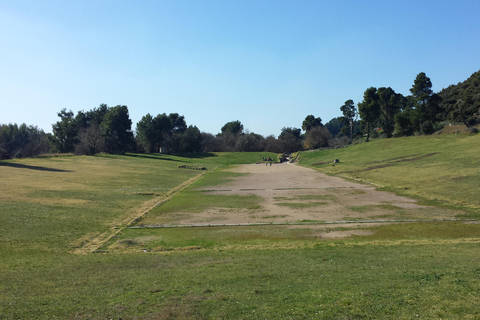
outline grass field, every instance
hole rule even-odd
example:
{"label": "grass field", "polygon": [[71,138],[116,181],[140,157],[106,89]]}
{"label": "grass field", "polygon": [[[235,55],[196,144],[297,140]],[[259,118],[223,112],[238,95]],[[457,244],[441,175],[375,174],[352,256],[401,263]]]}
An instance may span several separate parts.
{"label": "grass field", "polygon": [[[141,229],[124,228],[132,218],[143,214],[151,205],[170,195],[171,199],[154,211],[187,206],[199,211],[211,206],[243,208],[256,211],[257,199],[245,197],[208,199],[204,193],[194,192],[193,188],[219,184],[238,175],[221,169],[232,165],[256,162],[271,154],[225,153],[196,156],[141,155],[39,158],[0,162],[0,319],[413,319],[480,319],[480,225],[477,221],[423,222],[368,227],[372,232],[366,235],[329,240],[317,239],[311,228],[275,226]],[[411,196],[439,208],[460,207],[467,210],[466,218],[477,219],[480,213],[479,193],[479,136],[451,135],[380,140],[336,150],[301,153],[299,163],[328,173],[378,184],[384,189]],[[96,239],[106,253],[73,253]],[[172,195],[170,191],[203,174],[192,186]],[[319,206],[331,199],[314,197],[309,200]],[[182,166],[206,167],[209,171],[178,168]],[[290,205],[296,199],[284,198],[277,201]],[[339,227],[340,231],[349,233],[349,227]],[[341,160],[333,167],[333,159]]]}

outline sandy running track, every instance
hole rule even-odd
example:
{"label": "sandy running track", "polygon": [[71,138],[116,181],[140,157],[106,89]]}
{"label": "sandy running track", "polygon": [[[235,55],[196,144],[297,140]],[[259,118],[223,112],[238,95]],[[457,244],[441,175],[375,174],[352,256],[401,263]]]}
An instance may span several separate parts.
{"label": "sandy running track", "polygon": [[234,166],[227,171],[246,173],[247,175],[236,178],[229,183],[203,189],[206,194],[231,195],[253,195],[261,197],[260,207],[256,209],[240,209],[212,208],[199,213],[176,212],[161,216],[154,224],[167,226],[172,225],[215,225],[281,223],[318,222],[378,220],[437,219],[452,217],[450,212],[440,212],[435,208],[418,205],[415,200],[398,196],[388,192],[375,190],[374,186],[347,181],[340,178],[329,176],[315,170],[298,166],[293,164],[284,163],[269,165],[257,164]]}

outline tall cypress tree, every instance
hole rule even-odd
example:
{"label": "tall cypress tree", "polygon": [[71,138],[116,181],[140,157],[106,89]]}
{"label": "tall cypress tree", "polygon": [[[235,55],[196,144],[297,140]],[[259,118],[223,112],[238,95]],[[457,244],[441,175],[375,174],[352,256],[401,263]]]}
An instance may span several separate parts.
{"label": "tall cypress tree", "polygon": [[370,87],[365,91],[363,100],[358,106],[360,116],[362,120],[366,125],[367,136],[366,141],[368,142],[369,140],[371,128],[375,122],[377,122],[380,114],[380,110],[379,106],[377,90],[375,87]]}
{"label": "tall cypress tree", "polygon": [[356,107],[352,99],[346,101],[344,105],[341,106],[340,110],[342,111],[343,115],[343,122],[349,126],[350,128],[350,136],[351,142],[353,139],[353,128],[355,123],[358,116],[357,108]]}
{"label": "tall cypress tree", "polygon": [[410,91],[415,100],[415,110],[413,120],[416,130],[422,133],[430,134],[434,132],[434,125],[440,113],[439,106],[441,99],[438,95],[433,93],[431,79],[423,72],[418,74]]}

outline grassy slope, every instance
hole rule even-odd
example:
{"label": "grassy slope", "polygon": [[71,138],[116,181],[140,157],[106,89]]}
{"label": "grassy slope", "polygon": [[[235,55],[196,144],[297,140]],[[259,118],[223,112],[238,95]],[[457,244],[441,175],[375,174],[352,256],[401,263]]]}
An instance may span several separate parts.
{"label": "grassy slope", "polygon": [[[162,156],[108,156],[18,160],[0,164],[0,284],[0,319],[102,319],[111,318],[134,319],[283,319],[346,319],[477,318],[480,288],[478,225],[458,223],[401,225],[380,229],[374,237],[327,241],[301,240],[293,229],[288,234],[281,227],[261,228],[154,230],[126,230],[121,236],[153,243],[158,246],[174,242],[187,250],[153,254],[141,252],[77,255],[68,252],[87,234],[104,232],[113,221],[121,221],[121,216],[152,197],[149,193],[161,194],[197,174],[196,170],[178,169],[178,165],[187,164],[212,168],[222,165],[256,161],[258,154],[226,154],[215,157],[189,158]],[[468,154],[478,137],[421,137],[374,142],[342,150],[303,154],[301,160],[303,165],[341,159],[340,166],[318,165],[324,170],[377,182],[393,189],[397,187],[393,180],[398,178],[400,191],[431,199],[436,191],[405,179],[410,185],[400,185],[403,176],[381,168],[364,171],[374,163],[389,164],[395,158],[419,154],[418,144],[430,148],[437,143],[436,155],[429,158],[440,160],[435,173],[444,174],[439,168],[459,168],[459,177],[475,171],[474,160]],[[458,167],[435,140],[440,139],[450,149],[463,147],[463,156],[474,163]],[[407,172],[416,168],[428,168],[427,158],[394,164],[391,168],[411,165]],[[477,185],[465,179],[453,179],[453,183],[479,190]],[[448,202],[462,201],[463,205],[476,209],[477,203],[451,198]],[[223,241],[233,247],[218,251],[216,244]]]}
{"label": "grassy slope", "polygon": [[[375,183],[385,187],[385,189],[431,201],[470,208],[479,213],[480,208],[480,187],[478,183],[480,179],[480,159],[479,155],[480,135],[439,135],[435,136],[426,136],[378,140],[342,149],[301,153],[300,164],[306,166],[312,167],[325,172]],[[340,163],[332,165],[334,159],[339,159]]]}

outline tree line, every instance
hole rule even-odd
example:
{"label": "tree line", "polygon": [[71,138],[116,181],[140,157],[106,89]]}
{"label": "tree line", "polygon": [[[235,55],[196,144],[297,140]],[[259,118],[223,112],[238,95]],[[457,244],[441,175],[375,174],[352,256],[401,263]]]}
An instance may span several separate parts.
{"label": "tree line", "polygon": [[160,153],[186,153],[247,151],[292,152],[302,150],[344,146],[356,139],[364,138],[367,142],[372,136],[388,138],[422,134],[431,134],[447,123],[461,123],[470,128],[480,123],[480,71],[475,73],[465,82],[450,86],[436,94],[432,90],[432,81],[422,72],[417,75],[408,96],[397,93],[390,87],[366,88],[362,101],[356,104],[350,98],[340,108],[341,115],[324,124],[321,118],[313,115],[307,115],[300,128],[292,127],[283,127],[278,137],[271,135],[266,137],[252,132],[245,131],[243,125],[239,120],[227,122],[218,134],[202,132],[194,125],[187,125],[185,117],[176,113],[143,116],[133,129],[127,106],[121,105],[110,107],[105,104],[87,111],[78,111],[76,115],[70,110],[63,109],[57,114],[60,119],[52,127],[52,133],[47,133],[35,126],[11,124],[0,125],[0,159],[27,157],[48,153],[71,153],[89,155],[100,153],[122,154],[128,152]]}
{"label": "tree line", "polygon": [[433,93],[431,80],[423,71],[417,75],[410,90],[411,95],[405,96],[394,91],[391,87],[367,88],[364,93],[363,100],[356,105],[352,100],[347,100],[340,109],[344,116],[334,119],[327,125],[333,135],[348,136],[351,140],[357,137],[365,137],[367,142],[372,136],[387,138],[417,135],[429,135],[441,129],[448,124],[462,124],[472,128],[472,132],[479,131],[474,127],[480,123],[480,70],[465,81],[456,85],[452,85],[437,93]]}

